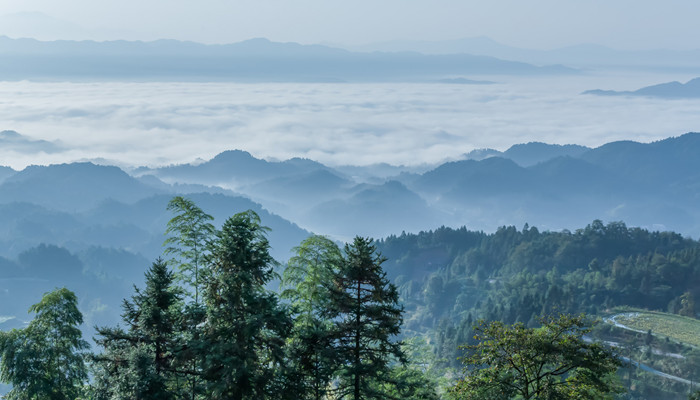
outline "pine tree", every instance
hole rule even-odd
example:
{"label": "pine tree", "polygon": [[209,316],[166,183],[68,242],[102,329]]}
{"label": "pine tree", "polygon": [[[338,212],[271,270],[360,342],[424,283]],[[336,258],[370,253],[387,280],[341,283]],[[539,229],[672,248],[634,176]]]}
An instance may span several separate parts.
{"label": "pine tree", "polygon": [[25,329],[15,329],[9,332],[0,332],[0,378],[3,382],[12,384],[13,388],[7,395],[6,399],[41,399],[72,400],[80,396],[82,385],[87,379],[84,350],[88,349],[88,344],[82,338],[82,334],[78,327],[83,321],[83,317],[78,309],[76,295],[68,289],[62,288],[45,294],[40,302],[30,307],[29,311],[37,314]]}
{"label": "pine tree", "polygon": [[329,239],[322,236],[312,235],[295,248],[296,255],[289,260],[283,275],[282,286],[288,288],[281,293],[284,298],[289,299],[293,308],[294,326],[287,344],[288,360],[286,364],[292,382],[297,383],[297,391],[302,394],[302,398],[320,400],[325,397],[336,367],[335,352],[332,345],[332,321],[325,317],[329,306],[330,293],[329,288],[334,276],[339,270],[342,263],[342,253],[336,244]]}
{"label": "pine tree", "polygon": [[389,283],[381,266],[386,259],[377,253],[372,239],[356,237],[351,245],[345,245],[345,260],[339,272],[335,277],[331,292],[331,303],[328,316],[336,322],[334,333],[336,351],[341,362],[339,373],[340,380],[337,392],[339,399],[348,396],[355,400],[378,398],[387,399],[389,395],[378,390],[382,382],[390,379],[390,363],[397,360],[404,362],[404,356],[399,343],[392,339],[400,332],[403,310],[398,301],[398,292],[395,286]]}
{"label": "pine tree", "polygon": [[180,324],[182,290],[174,282],[174,275],[163,260],[158,259],[145,274],[146,287],[143,291],[137,288],[130,301],[124,300],[122,319],[128,327],[127,332],[120,328],[97,328],[98,337],[95,341],[106,349],[103,353],[94,357],[97,367],[95,391],[98,398],[121,399],[163,400],[179,398],[177,394],[181,389],[177,384],[180,374],[187,372],[178,368],[178,354],[182,349],[178,328]]}
{"label": "pine tree", "polygon": [[207,258],[210,273],[205,284],[204,297],[206,308],[206,321],[199,348],[204,352],[203,375],[209,399],[256,400],[270,398],[282,398],[282,394],[276,391],[275,369],[282,362],[284,341],[291,324],[285,311],[278,304],[275,294],[266,290],[265,286],[274,276],[273,266],[275,262],[269,253],[269,244],[265,235],[267,228],[261,226],[259,216],[251,210],[235,215],[227,220],[210,246],[210,254]]}

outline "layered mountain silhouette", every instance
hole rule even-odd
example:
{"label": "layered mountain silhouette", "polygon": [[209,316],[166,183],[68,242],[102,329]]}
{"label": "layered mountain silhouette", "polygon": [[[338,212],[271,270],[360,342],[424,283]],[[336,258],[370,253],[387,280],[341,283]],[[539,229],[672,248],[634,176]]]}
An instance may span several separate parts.
{"label": "layered mountain silhouette", "polygon": [[491,231],[500,224],[532,224],[548,229],[560,229],[584,224],[593,219],[620,220],[655,229],[672,229],[691,235],[700,234],[700,220],[694,203],[700,192],[700,164],[695,154],[700,150],[700,133],[689,134],[648,144],[626,141],[610,143],[594,149],[577,145],[557,145],[534,142],[515,145],[505,151],[483,149],[466,154],[463,160],[443,164],[424,172],[378,165],[375,178],[368,177],[372,167],[345,167],[336,169],[308,160],[264,161],[240,151],[222,153],[210,161],[197,165],[184,165],[148,170],[149,174],[171,182],[194,182],[200,179],[229,183],[239,191],[284,217],[310,230],[345,238],[353,233],[374,236],[383,236],[387,226],[400,226],[402,230],[413,231],[441,225],[462,226]]}
{"label": "layered mountain silhouette", "polygon": [[41,152],[48,153],[53,153],[61,151],[62,147],[58,144],[44,140],[34,140],[26,137],[12,130],[7,130],[3,131],[0,131],[0,148],[5,151],[12,151],[20,153],[28,153],[32,154]]}
{"label": "layered mountain silhouette", "polygon": [[700,78],[695,78],[685,83],[681,83],[676,81],[649,86],[633,91],[624,91],[602,90],[599,89],[586,91],[582,94],[587,94],[603,96],[636,96],[653,97],[674,99],[683,98],[700,98]]}
{"label": "layered mountain silhouette", "polygon": [[0,80],[42,79],[95,80],[103,79],[205,81],[231,80],[236,81],[300,81],[329,82],[356,81],[433,81],[437,79],[474,74],[496,74],[531,75],[576,73],[574,69],[561,66],[537,66],[521,62],[507,61],[493,57],[462,54],[428,55],[414,52],[387,53],[381,52],[355,52],[318,45],[303,45],[295,43],[278,43],[263,39],[253,39],[238,43],[222,45],[208,45],[170,40],[147,42],[111,41],[104,42],[82,41],[62,41],[44,42],[31,39],[12,39],[0,36],[0,55],[4,58],[0,70]]}
{"label": "layered mountain silhouette", "polygon": [[0,256],[10,258],[42,243],[59,245],[78,252],[94,247],[122,249],[150,260],[162,253],[163,233],[170,215],[166,210],[167,201],[177,194],[186,194],[220,222],[236,212],[252,209],[262,215],[264,223],[272,228],[271,239],[277,258],[286,259],[290,249],[311,231],[346,239],[356,234],[377,237],[400,231],[417,231],[443,225],[461,226],[492,231],[501,225],[530,223],[543,229],[562,229],[584,225],[594,219],[617,220],[654,229],[671,229],[693,236],[700,234],[700,158],[700,133],[692,133],[651,143],[614,142],[593,149],[581,146],[532,143],[515,145],[503,152],[487,149],[466,154],[464,160],[446,163],[425,171],[378,165],[375,177],[369,177],[372,167],[332,168],[308,159],[266,161],[239,150],[227,151],[204,163],[138,169],[130,174],[116,167],[81,163],[28,167],[21,171],[0,168]]}
{"label": "layered mountain silhouette", "polygon": [[700,50],[679,50],[663,49],[641,50],[620,50],[596,44],[586,43],[548,50],[539,50],[515,47],[503,44],[487,37],[482,36],[449,40],[433,41],[400,40],[359,46],[347,47],[356,51],[380,51],[389,52],[412,51],[428,54],[456,54],[463,53],[488,56],[537,64],[562,64],[575,67],[592,68],[624,68],[630,70],[638,69],[655,71],[664,70],[675,72],[680,70],[689,71],[696,71],[700,63]]}
{"label": "layered mountain silhouette", "polygon": [[502,225],[531,225],[543,230],[574,229],[595,220],[618,221],[655,230],[673,230],[695,237],[700,236],[700,133],[690,133],[652,143],[614,142],[595,148],[534,143],[518,144],[503,152],[485,149],[467,154],[464,159],[429,168],[409,168],[384,165],[334,168],[306,159],[271,161],[259,159],[243,151],[227,151],[204,163],[140,169],[128,173],[116,167],[81,163],[28,167],[21,171],[0,168],[0,276],[3,328],[22,326],[21,314],[43,293],[58,284],[72,286],[85,302],[83,306],[89,326],[117,321],[120,311],[118,304],[152,261],[163,254],[164,227],[172,216],[165,208],[172,196],[183,193],[215,218],[216,226],[235,213],[251,209],[260,214],[263,224],[271,228],[269,235],[273,256],[282,261],[290,257],[290,250],[313,231],[344,241],[355,235],[381,237],[402,231],[413,232],[447,226],[493,231]]}

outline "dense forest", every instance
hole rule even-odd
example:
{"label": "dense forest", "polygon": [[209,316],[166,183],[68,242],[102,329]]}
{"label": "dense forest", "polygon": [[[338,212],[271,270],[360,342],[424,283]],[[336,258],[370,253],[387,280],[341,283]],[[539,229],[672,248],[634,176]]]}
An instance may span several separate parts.
{"label": "dense forest", "polygon": [[[639,228],[628,228],[622,221],[605,224],[598,220],[577,231],[541,232],[536,227],[502,227],[490,234],[462,229],[441,228],[431,231],[389,237],[378,242],[378,250],[389,259],[385,264],[388,275],[397,286],[407,311],[403,332],[425,337],[432,342],[439,374],[460,369],[458,358],[466,355],[458,347],[463,344],[474,344],[474,327],[479,320],[500,321],[507,324],[520,323],[530,327],[538,326],[540,316],[561,313],[582,313],[602,318],[627,308],[653,310],[697,318],[695,301],[700,295],[700,242],[669,232],[652,232]],[[638,352],[631,356],[693,382],[700,381],[700,352],[695,348],[674,342],[664,337],[623,331],[601,321],[592,334],[602,340],[621,342]],[[629,378],[628,387],[635,398],[686,398],[689,386],[628,369],[624,377]],[[654,356],[655,352],[683,353],[682,358]],[[649,346],[651,336],[656,339],[655,346]]]}
{"label": "dense forest", "polygon": [[[36,315],[27,326],[0,333],[0,379],[13,385],[8,399],[355,399],[616,398],[686,398],[700,378],[700,353],[688,344],[662,337],[649,330],[646,334],[624,330],[594,319],[629,309],[654,310],[696,319],[695,300],[700,294],[700,243],[671,232],[655,232],[597,221],[578,231],[540,232],[536,227],[502,227],[492,234],[449,228],[390,237],[377,241],[359,236],[343,247],[323,236],[311,236],[295,247],[295,256],[282,266],[271,255],[266,229],[254,211],[232,215],[219,229],[212,224],[213,218],[190,200],[177,196],[168,205],[173,217],[167,224],[164,257],[155,260],[122,308],[122,322],[117,326],[97,326],[94,354],[78,329],[83,321],[75,294],[64,287],[49,293],[29,310]],[[640,367],[649,365],[672,375],[675,381],[643,371]],[[516,367],[523,360],[538,360],[541,364],[522,366],[522,371],[542,371],[532,378]]]}

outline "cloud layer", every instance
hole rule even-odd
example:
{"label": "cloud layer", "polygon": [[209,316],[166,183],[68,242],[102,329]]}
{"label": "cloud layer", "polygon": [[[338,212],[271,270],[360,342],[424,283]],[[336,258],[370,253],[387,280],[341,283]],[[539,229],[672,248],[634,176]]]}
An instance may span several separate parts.
{"label": "cloud layer", "polygon": [[0,149],[1,163],[18,168],[31,164],[41,164],[100,158],[126,165],[162,165],[210,158],[226,149],[244,149],[258,157],[284,159],[297,156],[311,158],[330,165],[387,163],[413,165],[457,158],[473,149],[489,147],[504,150],[513,144],[534,141],[563,144],[575,143],[594,147],[613,140],[651,141],[700,129],[700,100],[667,100],[622,97],[604,98],[579,94],[584,90],[597,87],[623,89],[666,81],[669,77],[629,76],[582,76],[565,78],[533,78],[489,85],[411,84],[294,84],[176,83],[56,83],[0,82],[0,130],[14,130],[32,140],[59,141],[66,150],[61,152],[28,154],[8,148]]}

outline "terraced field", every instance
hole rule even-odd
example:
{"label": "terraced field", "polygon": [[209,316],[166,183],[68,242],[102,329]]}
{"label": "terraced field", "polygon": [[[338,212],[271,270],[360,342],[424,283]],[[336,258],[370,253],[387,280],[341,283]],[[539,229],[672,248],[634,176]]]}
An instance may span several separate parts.
{"label": "terraced field", "polygon": [[668,313],[645,311],[636,311],[617,314],[605,319],[607,323],[612,323],[619,327],[645,333],[650,329],[654,335],[661,337],[668,337],[673,340],[695,346],[700,348],[700,320]]}

